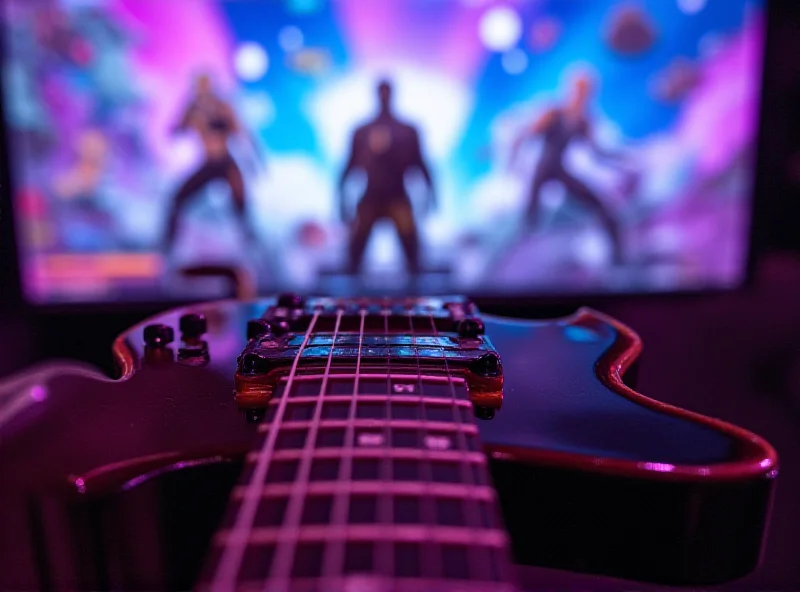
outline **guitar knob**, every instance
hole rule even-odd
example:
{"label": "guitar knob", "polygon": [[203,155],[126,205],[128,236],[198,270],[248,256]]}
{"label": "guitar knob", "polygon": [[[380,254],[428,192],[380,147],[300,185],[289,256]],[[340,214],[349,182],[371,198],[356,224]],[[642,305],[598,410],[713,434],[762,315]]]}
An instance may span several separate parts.
{"label": "guitar knob", "polygon": [[207,322],[205,316],[199,313],[189,313],[182,316],[179,321],[179,327],[181,334],[181,338],[185,345],[178,350],[178,361],[185,365],[192,366],[201,366],[206,364],[210,361],[207,342],[202,340],[202,336],[207,332]]}
{"label": "guitar knob", "polygon": [[207,331],[207,324],[205,316],[199,313],[189,313],[184,315],[180,318],[179,325],[183,340],[192,339],[198,339],[204,335]]}
{"label": "guitar knob", "polygon": [[271,323],[265,319],[250,319],[247,324],[247,339],[250,340],[257,339],[265,335],[272,333],[273,331]]}
{"label": "guitar knob", "polygon": [[292,309],[303,308],[305,304],[304,299],[300,296],[294,293],[284,293],[279,295],[277,301],[277,306],[283,308]]}
{"label": "guitar knob", "polygon": [[469,369],[477,375],[486,378],[494,378],[502,376],[502,364],[499,356],[494,351],[483,355],[469,364]]}
{"label": "guitar knob", "polygon": [[269,360],[264,357],[251,353],[250,353],[243,356],[239,362],[239,369],[242,374],[253,376],[254,375],[258,375],[267,374],[271,368]]}
{"label": "guitar knob", "polygon": [[143,334],[145,345],[152,348],[163,348],[174,341],[174,332],[172,328],[163,324],[153,324],[145,326]]}
{"label": "guitar knob", "polygon": [[277,336],[281,336],[286,334],[290,332],[291,328],[289,324],[286,320],[282,319],[276,319],[269,323],[271,331]]}
{"label": "guitar knob", "polygon": [[460,337],[469,338],[476,338],[480,335],[484,334],[485,328],[482,320],[478,318],[465,318],[457,322],[457,332]]}

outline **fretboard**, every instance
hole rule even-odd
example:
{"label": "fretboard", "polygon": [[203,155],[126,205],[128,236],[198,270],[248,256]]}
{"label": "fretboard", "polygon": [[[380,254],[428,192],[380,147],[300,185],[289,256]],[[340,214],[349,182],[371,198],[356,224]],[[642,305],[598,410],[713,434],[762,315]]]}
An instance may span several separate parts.
{"label": "fretboard", "polygon": [[[362,365],[365,338],[363,314],[357,338],[358,357],[352,369],[333,372],[342,312],[327,337],[314,332],[315,317],[294,352],[294,363],[272,392],[260,430],[212,547],[199,589],[217,591],[246,589],[271,591],[316,590],[326,591],[512,590],[510,552],[479,436],[466,381],[448,371],[446,356],[440,356],[445,373],[426,373],[418,361],[415,372],[409,373],[409,357],[386,355],[382,370]],[[321,374],[297,372],[304,349],[326,347],[327,359]],[[385,333],[384,340],[391,341],[397,334]]]}

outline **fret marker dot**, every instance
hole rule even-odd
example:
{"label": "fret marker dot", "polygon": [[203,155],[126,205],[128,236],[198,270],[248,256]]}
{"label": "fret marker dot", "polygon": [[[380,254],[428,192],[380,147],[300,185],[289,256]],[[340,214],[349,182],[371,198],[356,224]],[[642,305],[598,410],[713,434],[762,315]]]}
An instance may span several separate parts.
{"label": "fret marker dot", "polygon": [[382,446],[384,443],[384,438],[383,434],[377,433],[363,433],[358,435],[358,445],[366,447]]}
{"label": "fret marker dot", "polygon": [[450,449],[451,445],[451,439],[445,436],[431,436],[429,435],[424,438],[425,445],[428,449],[441,451]]}
{"label": "fret marker dot", "polygon": [[394,383],[393,386],[393,391],[396,393],[415,393],[415,384],[404,384]]}

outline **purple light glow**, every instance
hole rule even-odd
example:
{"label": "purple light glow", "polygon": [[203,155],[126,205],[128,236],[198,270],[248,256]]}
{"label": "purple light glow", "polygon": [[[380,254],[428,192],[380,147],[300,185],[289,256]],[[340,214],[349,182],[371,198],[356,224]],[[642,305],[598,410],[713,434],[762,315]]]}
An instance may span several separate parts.
{"label": "purple light glow", "polygon": [[183,461],[149,471],[131,479],[124,483],[121,487],[122,491],[128,491],[144,483],[169,472],[214,463],[224,462],[227,460],[219,455],[212,457],[187,461]]}
{"label": "purple light glow", "polygon": [[170,131],[179,115],[190,89],[175,92],[175,83],[186,84],[201,70],[212,74],[215,83],[225,92],[235,84],[232,59],[235,44],[225,24],[226,20],[216,5],[208,0],[192,0],[191,10],[186,10],[185,3],[154,0],[117,0],[113,12],[123,20],[136,22],[142,33],[140,41],[132,50],[138,79],[142,81],[142,92],[148,96],[148,113],[146,134],[150,150],[168,164],[170,152],[173,148]]}
{"label": "purple light glow", "polygon": [[42,385],[36,385],[31,388],[30,392],[30,396],[34,401],[39,402],[46,400],[48,396],[48,392],[47,388]]}
{"label": "purple light glow", "polygon": [[702,67],[701,74],[703,83],[690,94],[675,133],[686,150],[697,155],[697,167],[702,174],[711,175],[721,172],[728,166],[732,157],[751,145],[756,130],[760,87],[752,82],[759,76],[764,26],[760,19],[754,19],[735,37],[730,39],[716,55],[708,59]]}
{"label": "purple light glow", "polygon": [[[350,42],[356,63],[363,66],[395,61],[397,55],[406,55],[410,61],[422,64],[436,64],[437,68],[458,80],[467,81],[475,76],[487,54],[478,35],[482,13],[467,6],[453,7],[448,26],[444,31],[438,19],[418,19],[413,12],[403,9],[400,3],[380,2],[365,3],[361,0],[343,0],[335,5],[343,32],[342,37]],[[426,43],[419,43],[415,51],[408,43],[405,30],[414,30],[420,39],[425,39]],[[434,38],[438,41],[433,49],[429,42]]]}
{"label": "purple light glow", "polygon": [[640,464],[644,469],[659,472],[670,472],[674,471],[675,467],[674,465],[665,463],[655,463],[647,462]]}

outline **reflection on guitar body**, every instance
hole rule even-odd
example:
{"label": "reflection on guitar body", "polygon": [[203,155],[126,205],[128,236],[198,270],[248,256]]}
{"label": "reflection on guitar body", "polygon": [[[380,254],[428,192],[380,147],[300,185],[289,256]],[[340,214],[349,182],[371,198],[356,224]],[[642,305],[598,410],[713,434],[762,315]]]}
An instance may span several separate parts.
{"label": "reflection on guitar body", "polygon": [[664,584],[707,584],[727,581],[752,571],[758,563],[777,466],[775,450],[757,436],[735,426],[650,400],[624,385],[621,378],[642,347],[636,335],[613,319],[586,308],[564,319],[524,322],[484,316],[465,298],[303,298],[288,294],[273,299],[216,302],[168,312],[133,328],[113,344],[121,375],[116,381],[77,365],[59,365],[0,383],[2,469],[0,587],[7,588],[388,591],[520,590],[520,565],[544,566]]}

